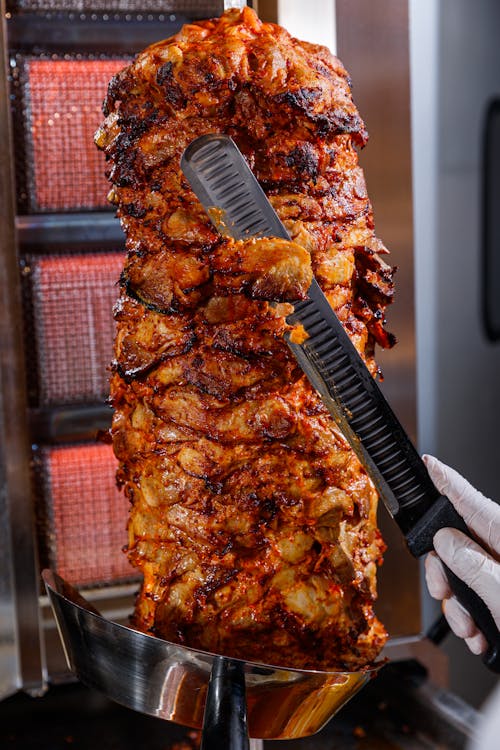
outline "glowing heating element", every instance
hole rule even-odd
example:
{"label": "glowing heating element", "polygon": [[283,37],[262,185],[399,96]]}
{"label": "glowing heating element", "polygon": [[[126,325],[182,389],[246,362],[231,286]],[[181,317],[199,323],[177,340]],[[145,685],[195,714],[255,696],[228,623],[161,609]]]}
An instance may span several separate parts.
{"label": "glowing heating element", "polygon": [[45,494],[45,518],[43,531],[50,564],[58,573],[70,582],[77,585],[96,585],[132,579],[137,576],[122,550],[127,541],[126,527],[129,502],[117,488],[115,479],[116,463],[111,446],[93,444],[47,448],[42,449],[42,478]]}
{"label": "glowing heating element", "polygon": [[94,253],[84,255],[44,256],[32,258],[31,265],[33,317],[37,345],[38,369],[39,376],[38,393],[39,404],[43,406],[69,403],[102,401],[108,395],[109,365],[113,349],[114,327],[112,309],[118,295],[117,286],[124,259],[123,253]]}
{"label": "glowing heating element", "polygon": [[105,161],[94,145],[93,137],[102,119],[102,104],[110,79],[127,64],[128,60],[51,60],[31,59],[26,62],[26,85],[25,94],[26,126],[28,146],[28,161],[30,204],[33,211],[60,211],[106,207],[109,186],[104,175]]}

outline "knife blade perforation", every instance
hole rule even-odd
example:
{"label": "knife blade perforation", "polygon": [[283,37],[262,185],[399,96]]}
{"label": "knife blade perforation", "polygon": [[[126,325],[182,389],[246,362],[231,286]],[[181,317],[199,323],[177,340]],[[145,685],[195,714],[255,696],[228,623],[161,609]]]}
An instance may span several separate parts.
{"label": "knife blade perforation", "polygon": [[219,144],[215,141],[206,143],[202,148],[197,149],[196,153],[192,155],[192,160],[194,164],[199,165],[203,165],[203,163],[210,159],[213,154],[215,154],[218,160],[227,161],[227,155],[220,152],[220,148]]}
{"label": "knife blade perforation", "polygon": [[[292,326],[300,323],[308,336],[302,344],[293,343],[289,335],[285,337],[298,362],[365,466],[391,511],[403,528],[409,528],[439,495],[432,483],[417,453],[316,282],[312,282],[307,299],[294,302],[294,311],[286,320]],[[221,234],[237,239],[268,236],[291,239],[236,146],[227,136],[209,135],[196,139],[186,150],[181,161],[181,166],[193,189]]]}
{"label": "knife blade perforation", "polygon": [[[300,318],[309,336],[302,346],[320,373],[330,393],[334,393],[338,402],[341,402],[348,424],[364,450],[363,456],[366,462],[368,457],[376,466],[377,471],[382,477],[382,482],[378,479],[378,485],[382,492],[387,492],[387,487],[395,496],[399,504],[405,503],[406,508],[417,504],[428,493],[415,478],[411,469],[406,466],[407,459],[386,422],[378,404],[373,401],[370,393],[364,390],[364,383],[360,380],[358,372],[352,367],[341,343],[331,345],[327,356],[319,356],[325,346],[324,339],[317,348],[315,337],[323,339],[325,333],[324,326],[318,325],[313,314]],[[311,320],[315,320],[311,329],[307,322]],[[296,311],[290,318],[297,318]],[[357,389],[358,395],[351,397]]]}
{"label": "knife blade perforation", "polygon": [[[408,467],[408,457],[395,439],[391,429],[386,423],[384,414],[380,410],[378,402],[373,400],[372,395],[364,390],[364,385],[358,378],[359,372],[349,366],[350,358],[345,356],[344,346],[340,341],[330,346],[328,356],[311,356],[315,361],[315,366],[322,372],[322,376],[330,391],[335,393],[338,400],[343,403],[345,412],[350,414],[349,424],[371,460],[375,463],[378,471],[382,476],[383,481],[395,495],[400,505],[404,505],[406,509],[416,505],[437,491],[432,487],[424,486],[415,478],[412,467]],[[317,324],[313,330],[306,323],[315,316],[309,315],[301,320],[310,336],[304,344],[304,349],[314,350],[317,355],[325,349],[325,341],[320,342],[318,349],[314,340],[314,335],[321,336],[325,333]]]}
{"label": "knife blade perforation", "polygon": [[[386,457],[391,456],[392,458],[392,453],[397,446],[395,442],[387,444],[384,434],[377,443],[372,445],[372,457],[376,460],[378,464],[382,464],[384,460],[384,456]],[[377,449],[377,446],[379,442],[381,447]]]}

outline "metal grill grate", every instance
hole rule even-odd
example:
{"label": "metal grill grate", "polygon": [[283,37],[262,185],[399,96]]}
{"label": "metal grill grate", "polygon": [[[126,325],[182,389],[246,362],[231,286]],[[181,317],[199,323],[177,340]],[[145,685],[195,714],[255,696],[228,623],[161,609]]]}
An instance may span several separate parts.
{"label": "metal grill grate", "polygon": [[39,532],[42,537],[41,546],[47,556],[47,560],[41,560],[42,565],[47,564],[70,582],[79,586],[89,586],[115,583],[120,581],[138,578],[122,550],[127,541],[126,529],[128,510],[128,501],[118,489],[115,480],[116,463],[111,446],[99,444],[43,448],[40,452],[37,478],[43,492],[43,512],[39,512]]}
{"label": "metal grill grate", "polygon": [[103,119],[102,104],[110,79],[129,62],[130,58],[113,59],[58,59],[54,56],[48,59],[17,56],[15,60],[20,71],[13,71],[14,93],[22,99],[17,104],[17,119],[23,130],[23,160],[17,164],[17,176],[20,188],[20,212],[34,213],[72,211],[107,208],[106,196],[109,190],[109,184],[104,176],[105,166],[104,156],[94,145],[93,136]]}
{"label": "metal grill grate", "polygon": [[[124,253],[97,253],[85,255],[43,256],[31,258],[28,265],[31,281],[33,328],[35,333],[38,380],[36,389],[40,406],[101,401],[108,395],[109,365],[112,355],[114,332],[112,309],[118,295],[116,285],[123,265]],[[30,352],[31,341],[27,339],[27,360],[34,359]]]}
{"label": "metal grill grate", "polygon": [[224,10],[224,0],[10,0],[7,4],[10,11],[38,11],[83,12],[92,11],[115,12],[147,12],[159,14],[172,13],[180,13],[192,18],[206,17],[218,15]]}

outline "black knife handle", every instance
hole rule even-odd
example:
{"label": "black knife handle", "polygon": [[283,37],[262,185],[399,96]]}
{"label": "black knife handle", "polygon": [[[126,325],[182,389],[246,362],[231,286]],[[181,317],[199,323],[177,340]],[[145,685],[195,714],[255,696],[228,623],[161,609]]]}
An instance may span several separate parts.
{"label": "black knife handle", "polygon": [[457,576],[445,565],[443,565],[451,588],[457,599],[469,613],[477,626],[484,636],[488,644],[488,648],[482,657],[483,663],[493,672],[500,674],[500,634],[490,610],[481,598],[462,580]]}
{"label": "black knife handle", "polygon": [[202,738],[200,750],[249,750],[249,741],[247,725],[245,679],[243,663],[220,656],[214,658],[209,684],[204,715]]}
{"label": "black knife handle", "polygon": [[442,528],[449,527],[457,529],[469,536],[471,536],[470,532],[463,519],[446,496],[441,495],[421,517],[415,524],[410,531],[406,533],[406,539],[409,550],[415,557],[419,557],[433,550],[433,538],[437,531]]}
{"label": "black knife handle", "polygon": [[[483,657],[483,661],[488,668],[496,673],[500,673],[500,633],[490,610],[481,598],[463,581],[444,565],[446,574],[452,590],[458,600],[471,616],[479,630],[483,633],[488,643],[488,648]],[[472,539],[471,534],[464,520],[455,509],[447,497],[441,496],[421,518],[410,532],[406,536],[408,547],[414,556],[419,557],[433,550],[433,537],[438,530],[445,527],[450,527],[461,531]]]}

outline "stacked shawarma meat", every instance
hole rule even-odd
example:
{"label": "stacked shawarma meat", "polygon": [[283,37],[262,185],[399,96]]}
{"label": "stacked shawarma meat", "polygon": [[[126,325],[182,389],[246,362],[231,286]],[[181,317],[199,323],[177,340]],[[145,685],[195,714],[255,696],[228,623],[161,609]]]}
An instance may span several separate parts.
{"label": "stacked shawarma meat", "polygon": [[[392,269],[379,257],[387,251],[374,234],[372,212],[355,148],[363,146],[368,134],[351,98],[348,76],[341,63],[324,48],[295,40],[281,27],[261,22],[252,10],[228,11],[221,18],[185,26],[176,36],[148,48],[111,81],[104,109],[107,117],[95,140],[108,159],[111,194],[126,234],[127,254],[116,311],[117,332],[111,391],[114,414],[112,438],[119,465],[118,479],[130,501],[128,557],[144,576],[132,621],[137,628],[186,645],[256,661],[301,668],[358,669],[375,659],[387,636],[373,612],[377,566],[384,548],[376,523],[377,495],[363,468],[295,362],[283,338],[291,301],[306,297],[313,272],[351,338],[375,376],[374,345],[389,346],[394,342],[383,327],[385,307],[393,294]],[[236,141],[294,241],[264,239],[234,242],[219,236],[186,182],[179,165],[182,151],[195,137],[205,133],[227,133]]]}

